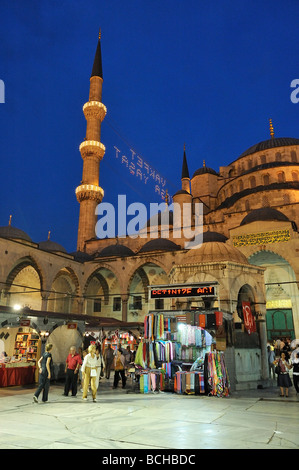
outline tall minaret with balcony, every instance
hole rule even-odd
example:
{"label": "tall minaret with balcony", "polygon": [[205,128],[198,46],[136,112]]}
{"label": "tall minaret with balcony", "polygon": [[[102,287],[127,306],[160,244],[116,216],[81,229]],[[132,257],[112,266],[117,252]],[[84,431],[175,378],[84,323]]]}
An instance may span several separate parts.
{"label": "tall minaret with balcony", "polygon": [[76,196],[80,206],[77,248],[78,251],[84,251],[85,242],[90,239],[95,237],[95,232],[96,218],[95,211],[97,206],[102,200],[104,193],[103,189],[99,185],[99,164],[105,153],[105,146],[100,142],[101,136],[101,124],[106,114],[107,110],[102,101],[102,88],[103,80],[101,50],[101,34],[100,32],[90,81],[89,101],[83,105],[83,111],[87,122],[86,137],[79,148],[83,161],[83,174],[81,183],[76,189]]}

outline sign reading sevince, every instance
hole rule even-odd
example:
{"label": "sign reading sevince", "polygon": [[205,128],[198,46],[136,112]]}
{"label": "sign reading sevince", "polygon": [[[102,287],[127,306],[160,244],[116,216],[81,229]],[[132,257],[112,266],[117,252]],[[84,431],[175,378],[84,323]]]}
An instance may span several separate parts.
{"label": "sign reading sevince", "polygon": [[156,286],[150,286],[150,298],[154,299],[157,298],[163,298],[186,297],[216,297],[216,284],[199,284],[197,285],[188,285]]}

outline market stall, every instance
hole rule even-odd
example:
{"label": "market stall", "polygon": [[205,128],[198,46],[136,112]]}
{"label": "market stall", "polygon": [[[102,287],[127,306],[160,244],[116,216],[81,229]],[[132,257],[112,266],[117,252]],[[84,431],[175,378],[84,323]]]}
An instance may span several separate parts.
{"label": "market stall", "polygon": [[41,341],[40,337],[35,330],[31,328],[25,322],[23,326],[7,328],[2,328],[0,334],[3,344],[4,349],[1,353],[0,366],[0,387],[31,384],[36,382],[38,377],[37,362],[39,360],[41,352]]}
{"label": "market stall", "polygon": [[[152,312],[144,318],[144,335],[138,347],[135,360],[135,375],[140,377],[139,384],[140,393],[170,391],[182,394],[205,394],[221,396],[228,396],[230,387],[228,375],[225,364],[224,353],[216,350],[216,339],[205,329],[199,323],[203,324],[204,319],[199,317],[206,316],[198,312],[192,312],[189,318],[189,312]],[[192,317],[192,325],[186,321]]]}
{"label": "market stall", "polygon": [[35,363],[29,363],[23,362],[25,363],[0,363],[0,387],[6,387],[20,385],[25,385],[35,383],[35,375],[36,367]]}

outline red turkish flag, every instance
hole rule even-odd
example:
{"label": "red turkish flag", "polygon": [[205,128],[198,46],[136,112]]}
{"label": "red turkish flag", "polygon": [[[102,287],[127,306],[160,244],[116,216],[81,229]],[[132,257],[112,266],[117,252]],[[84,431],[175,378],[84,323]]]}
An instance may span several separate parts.
{"label": "red turkish flag", "polygon": [[252,314],[251,309],[250,302],[242,302],[242,308],[244,321],[244,325],[246,330],[248,334],[250,334],[256,331],[256,327],[254,318]]}

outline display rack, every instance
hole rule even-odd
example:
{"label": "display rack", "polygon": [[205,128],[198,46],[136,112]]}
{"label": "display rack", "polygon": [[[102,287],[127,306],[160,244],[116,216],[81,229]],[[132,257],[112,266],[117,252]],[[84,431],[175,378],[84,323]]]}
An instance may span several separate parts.
{"label": "display rack", "polygon": [[41,342],[38,334],[25,331],[25,333],[21,327],[16,335],[15,341],[14,352],[14,356],[18,357],[21,361],[32,362],[36,364],[40,356]]}
{"label": "display rack", "polygon": [[[186,322],[190,319],[181,312],[173,312],[166,314],[159,312],[150,312],[144,319],[144,337],[139,345],[136,355],[135,363],[142,367],[148,378],[144,377],[144,380],[140,382],[140,390],[155,390],[156,377],[151,375],[158,370],[164,370],[163,379],[159,390],[172,391],[187,394],[199,394],[203,393],[211,395],[224,396],[229,395],[229,380],[225,366],[223,353],[217,352],[216,357],[216,339],[200,325],[200,314],[191,315],[191,324]],[[151,377],[154,377],[154,386],[151,387]]]}

